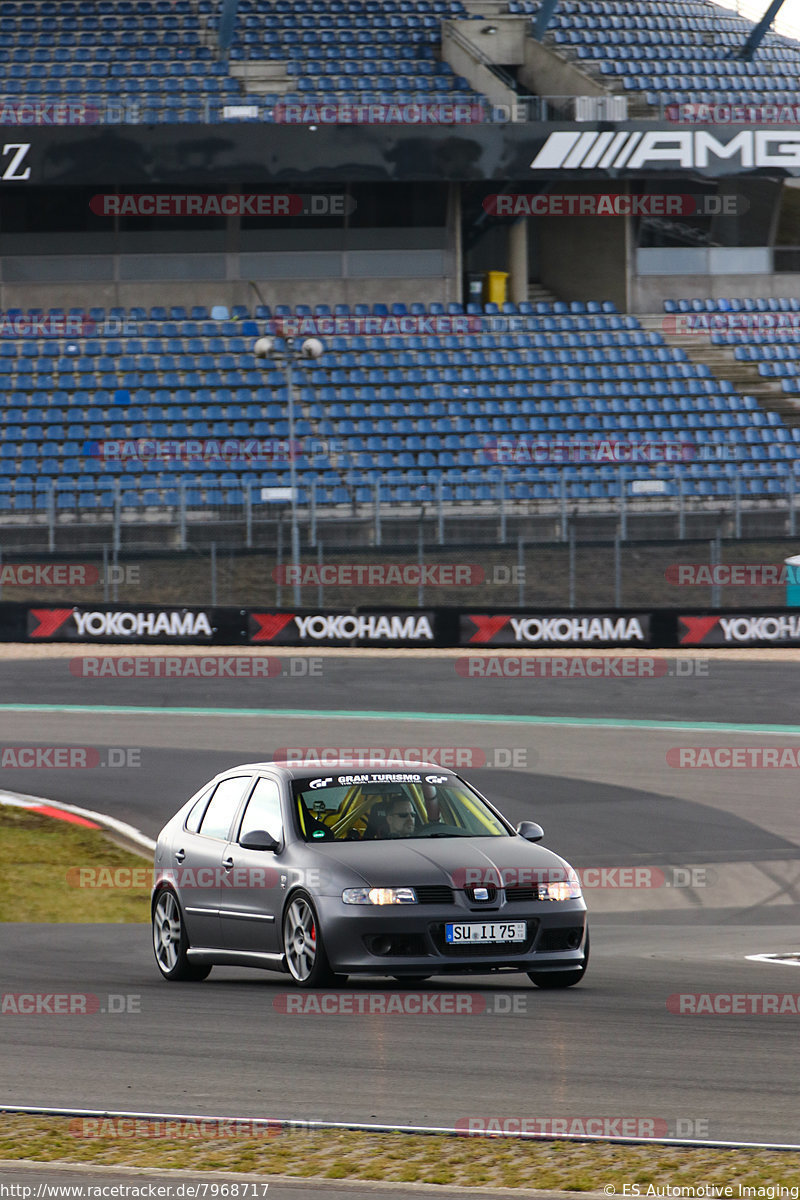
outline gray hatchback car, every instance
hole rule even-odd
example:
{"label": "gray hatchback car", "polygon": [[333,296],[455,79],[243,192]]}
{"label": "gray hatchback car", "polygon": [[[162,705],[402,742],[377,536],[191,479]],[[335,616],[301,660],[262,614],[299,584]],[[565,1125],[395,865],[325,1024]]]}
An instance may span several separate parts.
{"label": "gray hatchback car", "polygon": [[156,847],[152,913],[153,940],[157,967],[168,980],[202,980],[215,964],[257,967],[288,973],[301,988],[334,984],[353,974],[392,976],[404,982],[420,982],[432,976],[507,971],[525,972],[539,988],[567,988],[582,979],[590,956],[586,911],[577,874],[561,857],[537,844],[544,835],[540,826],[525,820],[515,828],[461,776],[431,763],[370,763],[365,768],[340,760],[317,772],[276,762],[241,765],[219,774],[186,802],[160,833]]}

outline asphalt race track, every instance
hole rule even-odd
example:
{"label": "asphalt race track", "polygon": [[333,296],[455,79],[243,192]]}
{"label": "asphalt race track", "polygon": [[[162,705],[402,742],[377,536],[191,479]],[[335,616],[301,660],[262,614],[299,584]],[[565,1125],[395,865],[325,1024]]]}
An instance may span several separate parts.
{"label": "asphalt race track", "polygon": [[[797,949],[800,908],[800,812],[797,769],[681,769],[667,753],[689,747],[800,748],[800,714],[793,661],[709,661],[707,674],[638,679],[469,679],[456,674],[453,657],[323,657],[320,676],[258,680],[92,680],[75,677],[66,658],[0,661],[2,746],[73,745],[136,750],[140,765],[77,771],[5,770],[1,787],[90,807],[134,824],[153,838],[178,805],[210,775],[234,763],[268,758],[281,747],[459,748],[477,764],[464,772],[515,821],[528,816],[545,826],[545,842],[597,880],[586,892],[592,927],[592,963],[583,984],[562,993],[537,991],[523,975],[429,982],[424,991],[482,996],[481,1011],[456,1014],[286,1015],[279,998],[290,990],[285,976],[218,968],[200,985],[171,985],[160,981],[145,927],[0,925],[3,992],[91,992],[110,1010],[109,996],[137,997],[133,1012],[0,1017],[0,1096],[4,1104],[450,1126],[472,1121],[628,1118],[653,1122],[664,1136],[796,1144],[796,1015],[705,1015],[671,1012],[667,998],[680,994],[800,993],[797,968],[751,962],[747,955]],[[355,979],[346,992],[401,991],[394,982]],[[638,866],[640,886],[618,886],[628,877]]]}

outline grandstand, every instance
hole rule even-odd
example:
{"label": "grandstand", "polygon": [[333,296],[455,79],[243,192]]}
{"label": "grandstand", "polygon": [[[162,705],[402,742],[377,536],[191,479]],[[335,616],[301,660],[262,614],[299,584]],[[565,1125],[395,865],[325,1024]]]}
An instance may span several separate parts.
{"label": "grandstand", "polygon": [[[541,39],[534,36],[541,0],[241,0],[230,48],[218,45],[219,5],[208,0],[3,0],[0,13],[7,126],[17,105],[70,101],[83,107],[67,128],[26,128],[0,186],[0,287],[6,319],[0,339],[0,521],[6,525],[244,521],[261,503],[262,489],[289,486],[289,463],[268,448],[289,438],[286,378],[280,362],[254,359],[253,341],[293,320],[335,322],[321,359],[293,367],[298,503],[307,514],[372,512],[377,500],[398,512],[420,503],[459,510],[617,512],[635,478],[658,483],[656,505],[714,510],[732,503],[787,509],[793,504],[800,411],[798,362],[790,333],[800,319],[800,275],[778,267],[777,228],[791,229],[793,161],[779,171],[737,161],[727,148],[732,130],[709,126],[721,149],[702,169],[665,159],[628,174],[622,166],[530,171],[554,131],[644,136],[672,105],[790,104],[800,44],[769,34],[750,63],[731,57],[753,24],[702,0],[562,0]],[[560,191],[744,195],[747,216],[489,218],[486,195]],[[311,218],[97,216],[96,195],[276,192],[347,196],[348,212]],[[471,118],[407,126],[332,121],[330,128],[282,120],[287,104],[464,105]],[[783,330],[762,323],[688,330],[672,318],[698,314],[784,314]],[[623,97],[640,120],[600,125],[564,100]],[[493,123],[483,118],[508,99],[549,104],[556,119]],[[509,274],[508,299],[472,298],[467,284],[501,269]],[[215,451],[221,438],[260,441],[242,457]],[[626,456],[602,459],[591,448],[598,443],[627,446]],[[203,444],[202,451],[152,452],[164,443]],[[381,321],[415,318],[396,331]]]}
{"label": "grandstand", "polygon": [[[630,99],[663,109],[666,105],[688,103],[703,105],[747,104],[756,105],[794,105],[797,101],[796,81],[800,65],[800,44],[784,36],[767,34],[753,61],[742,61],[731,55],[743,46],[754,23],[707,0],[563,0],[546,34],[545,43],[605,90],[627,93]],[[509,0],[508,12],[536,16],[540,7],[540,0]]]}

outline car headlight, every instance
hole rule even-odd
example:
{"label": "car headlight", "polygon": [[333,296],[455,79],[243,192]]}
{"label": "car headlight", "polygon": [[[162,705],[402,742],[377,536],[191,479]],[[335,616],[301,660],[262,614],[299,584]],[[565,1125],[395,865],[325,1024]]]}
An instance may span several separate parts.
{"label": "car headlight", "polygon": [[566,879],[541,881],[538,885],[538,896],[539,900],[560,901],[581,898],[582,894],[580,879],[572,867],[568,867]]}
{"label": "car headlight", "polygon": [[342,894],[342,901],[347,904],[376,905],[406,904],[417,903],[417,898],[414,889],[410,887],[389,888],[381,887],[358,887],[345,889]]}

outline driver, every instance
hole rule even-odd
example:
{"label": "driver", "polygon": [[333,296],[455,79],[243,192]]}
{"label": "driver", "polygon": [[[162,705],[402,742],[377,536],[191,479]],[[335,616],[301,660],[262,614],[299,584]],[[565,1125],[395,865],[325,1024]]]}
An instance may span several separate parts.
{"label": "driver", "polygon": [[416,815],[411,799],[402,793],[396,793],[387,798],[386,807],[386,818],[390,837],[394,838],[411,836],[414,832],[416,827]]}

